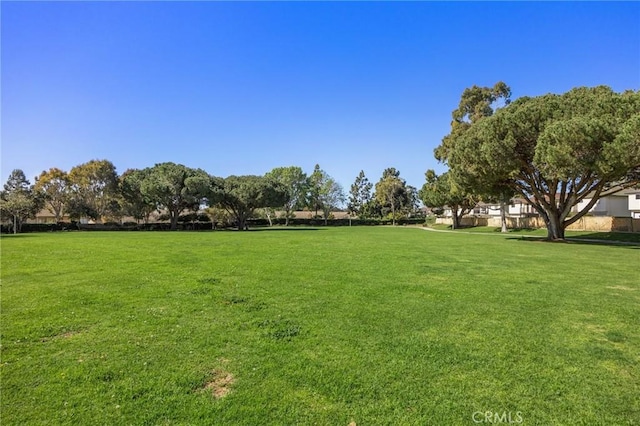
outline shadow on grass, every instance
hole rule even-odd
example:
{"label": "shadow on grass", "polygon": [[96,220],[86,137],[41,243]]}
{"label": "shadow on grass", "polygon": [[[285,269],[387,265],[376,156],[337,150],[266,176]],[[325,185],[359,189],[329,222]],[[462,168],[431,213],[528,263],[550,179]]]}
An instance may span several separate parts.
{"label": "shadow on grass", "polygon": [[581,233],[578,235],[567,235],[568,238],[576,239],[580,239],[599,240],[607,242],[619,242],[640,244],[640,233],[622,232],[593,232],[591,233]]}
{"label": "shadow on grass", "polygon": [[273,231],[273,232],[280,231],[312,231],[325,230],[325,228],[311,228],[313,227],[305,228],[298,228],[282,227],[284,228],[276,227],[264,227],[262,228],[249,228],[248,231],[250,232]]}
{"label": "shadow on grass", "polygon": [[512,236],[505,239],[510,240],[553,244],[584,245],[595,245],[617,247],[631,249],[640,249],[640,243],[635,242],[617,241],[610,241],[602,239],[589,239],[583,236],[577,238],[573,237],[569,237],[565,240],[559,240],[553,241],[543,237],[520,235],[522,236]]}
{"label": "shadow on grass", "polygon": [[4,239],[5,238],[23,238],[32,237],[35,235],[32,233],[24,233],[12,234],[8,234],[2,233],[1,235],[0,233],[0,238]]}

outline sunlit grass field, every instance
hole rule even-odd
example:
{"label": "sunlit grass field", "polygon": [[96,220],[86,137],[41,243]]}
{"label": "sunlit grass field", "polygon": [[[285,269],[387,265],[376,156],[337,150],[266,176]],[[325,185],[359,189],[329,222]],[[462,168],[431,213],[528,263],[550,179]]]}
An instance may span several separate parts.
{"label": "sunlit grass field", "polygon": [[487,412],[525,424],[640,425],[640,248],[636,246],[546,243],[513,236],[441,233],[401,227],[347,227],[239,232],[78,232],[3,236],[1,240],[1,424],[6,425],[47,424],[181,424],[286,425],[476,424]]}

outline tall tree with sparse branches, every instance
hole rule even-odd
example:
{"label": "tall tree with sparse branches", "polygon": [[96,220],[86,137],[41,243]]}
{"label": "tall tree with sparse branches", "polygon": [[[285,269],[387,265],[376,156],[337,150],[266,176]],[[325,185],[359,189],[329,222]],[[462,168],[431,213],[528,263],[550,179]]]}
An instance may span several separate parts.
{"label": "tall tree with sparse branches", "polygon": [[392,167],[384,170],[381,179],[375,186],[375,197],[382,209],[387,211],[391,216],[393,225],[395,225],[397,220],[400,215],[405,215],[411,212],[415,207],[415,199],[414,188],[407,186],[406,181],[400,177],[400,172]]}
{"label": "tall tree with sparse branches", "polygon": [[361,218],[365,216],[366,211],[365,206],[372,200],[372,194],[373,184],[367,179],[363,170],[362,169],[350,188],[348,208],[350,214],[355,214]]}

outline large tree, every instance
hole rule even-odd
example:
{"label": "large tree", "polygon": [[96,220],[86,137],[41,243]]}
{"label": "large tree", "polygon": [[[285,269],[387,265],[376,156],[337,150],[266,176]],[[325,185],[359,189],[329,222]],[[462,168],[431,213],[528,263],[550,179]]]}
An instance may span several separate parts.
{"label": "large tree", "polygon": [[13,170],[4,186],[3,190],[0,194],[0,214],[3,220],[10,220],[14,234],[19,232],[22,226],[23,221],[30,217],[34,217],[38,210],[43,206],[41,198],[36,196],[30,183],[27,179],[23,171],[19,169]]}
{"label": "large tree", "polygon": [[171,231],[177,229],[177,224],[180,214],[187,210],[197,211],[200,205],[211,193],[211,178],[206,172],[200,169],[193,169],[180,164],[166,162],[158,164],[142,172],[144,176],[140,186],[143,197],[149,202],[153,203],[157,209],[166,211],[169,215]]}
{"label": "large tree", "polygon": [[145,195],[142,190],[142,184],[149,173],[151,169],[128,169],[120,176],[119,181],[120,194],[122,198],[122,209],[124,214],[132,217],[138,221],[142,220],[147,223],[151,214],[157,208],[156,204]]}
{"label": "large tree", "polygon": [[209,205],[218,205],[226,209],[235,218],[238,230],[244,230],[248,229],[247,220],[253,216],[255,209],[269,207],[279,207],[283,205],[287,196],[287,192],[280,183],[270,178],[262,176],[246,175],[248,176],[230,176],[224,179],[215,179],[214,185],[218,194],[218,199]]}
{"label": "large tree", "polygon": [[344,192],[342,186],[317,164],[316,163],[313,173],[308,177],[307,192],[307,206],[311,209],[315,209],[315,217],[318,217],[318,210],[322,210],[325,224],[326,226],[330,214],[332,210],[340,207],[345,200]]}
{"label": "large tree", "polygon": [[68,209],[71,216],[79,216],[83,212],[95,219],[99,219],[110,216],[114,214],[114,207],[118,197],[118,177],[115,166],[109,160],[92,160],[86,163],[73,167],[68,174],[69,190],[69,204]]}
{"label": "large tree", "polygon": [[348,207],[350,214],[355,214],[361,218],[365,218],[367,211],[366,207],[372,198],[372,194],[373,184],[367,179],[363,170],[362,169],[350,188],[350,191]]}
{"label": "large tree", "polygon": [[63,218],[65,202],[67,202],[69,194],[69,183],[68,174],[62,170],[54,167],[42,172],[36,179],[34,190],[38,192],[42,197],[49,211],[54,214],[56,222],[60,222]]}
{"label": "large tree", "polygon": [[457,108],[452,113],[451,130],[449,134],[444,137],[441,143],[435,150],[435,157],[440,161],[446,163],[448,160],[450,150],[454,148],[458,137],[459,137],[475,123],[481,119],[492,115],[500,107],[507,105],[511,102],[511,89],[504,82],[499,81],[492,87],[481,87],[475,85],[464,90]]}
{"label": "large tree", "polygon": [[282,207],[285,215],[285,226],[288,226],[290,218],[296,208],[304,203],[307,190],[307,176],[300,167],[292,166],[288,167],[279,167],[275,168],[266,174],[266,177],[279,183],[285,192],[285,201]]}
{"label": "large tree", "polygon": [[451,181],[450,174],[446,172],[439,176],[431,169],[425,173],[426,182],[421,189],[419,193],[420,198],[426,207],[435,208],[443,208],[447,206],[451,209],[452,215],[452,228],[456,229],[460,227],[462,217],[471,211],[477,202],[473,195],[461,189],[454,186]]}
{"label": "large tree", "polygon": [[325,225],[328,225],[328,220],[332,210],[336,209],[341,207],[345,200],[344,192],[342,186],[329,175],[324,175],[318,198],[322,210]]}
{"label": "large tree", "polygon": [[318,211],[322,206],[320,198],[320,194],[322,186],[324,181],[328,175],[325,171],[321,169],[319,164],[316,164],[312,173],[309,177],[307,181],[307,186],[306,203],[310,210],[316,211],[314,216],[318,216]]}
{"label": "large tree", "polygon": [[406,185],[406,181],[400,177],[400,172],[392,167],[384,170],[381,179],[375,184],[375,197],[382,208],[383,212],[386,211],[391,215],[393,225],[396,225],[396,219],[401,215],[406,215],[415,209],[415,188]]}
{"label": "large tree", "polygon": [[[602,196],[613,194],[640,182],[640,93],[636,91],[617,93],[604,86],[576,88],[562,95],[549,94],[536,97],[524,97],[499,110],[494,115],[479,119],[446,148],[447,162],[456,181],[487,188],[506,185],[532,205],[545,221],[549,239],[564,239],[566,227],[585,215]],[[572,212],[573,208],[583,199],[590,199],[580,211]]]}
{"label": "large tree", "polygon": [[[506,232],[506,201],[513,192],[505,182],[496,181],[488,185],[484,182],[472,179],[462,179],[458,173],[446,173],[438,177],[432,169],[426,172],[427,181],[421,191],[421,197],[428,207],[444,207],[438,202],[443,201],[452,209],[453,229],[457,228],[463,215],[471,211],[477,202],[481,200],[489,202],[499,201],[501,206],[502,229]],[[487,117],[491,116],[500,108],[510,104],[511,100],[511,89],[504,82],[500,81],[490,87],[473,86],[464,90],[458,105],[452,112],[451,130],[449,134],[444,137],[440,145],[434,151],[435,156],[440,162],[448,164],[451,151],[455,148],[458,141],[474,124]]]}

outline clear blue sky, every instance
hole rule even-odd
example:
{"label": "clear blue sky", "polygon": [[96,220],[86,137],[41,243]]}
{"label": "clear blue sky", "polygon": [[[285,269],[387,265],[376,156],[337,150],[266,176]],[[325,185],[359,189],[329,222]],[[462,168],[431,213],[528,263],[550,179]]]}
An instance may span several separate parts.
{"label": "clear blue sky", "polygon": [[422,187],[425,169],[445,170],[433,157],[433,150],[449,130],[451,113],[465,87],[492,85],[500,79],[512,87],[513,97],[565,92],[575,86],[609,85],[615,90],[640,89],[640,3],[580,2],[555,3],[325,2],[312,3],[272,2],[1,2],[1,148],[2,184],[13,168],[22,168],[31,180],[42,171],[54,166],[64,170],[93,159],[110,159],[121,173],[130,168],[143,168],[168,160],[224,177],[233,174],[262,174],[278,166],[299,165],[309,174],[317,162],[347,189],[362,168],[370,180],[376,183],[385,167],[396,167],[409,184]]}

